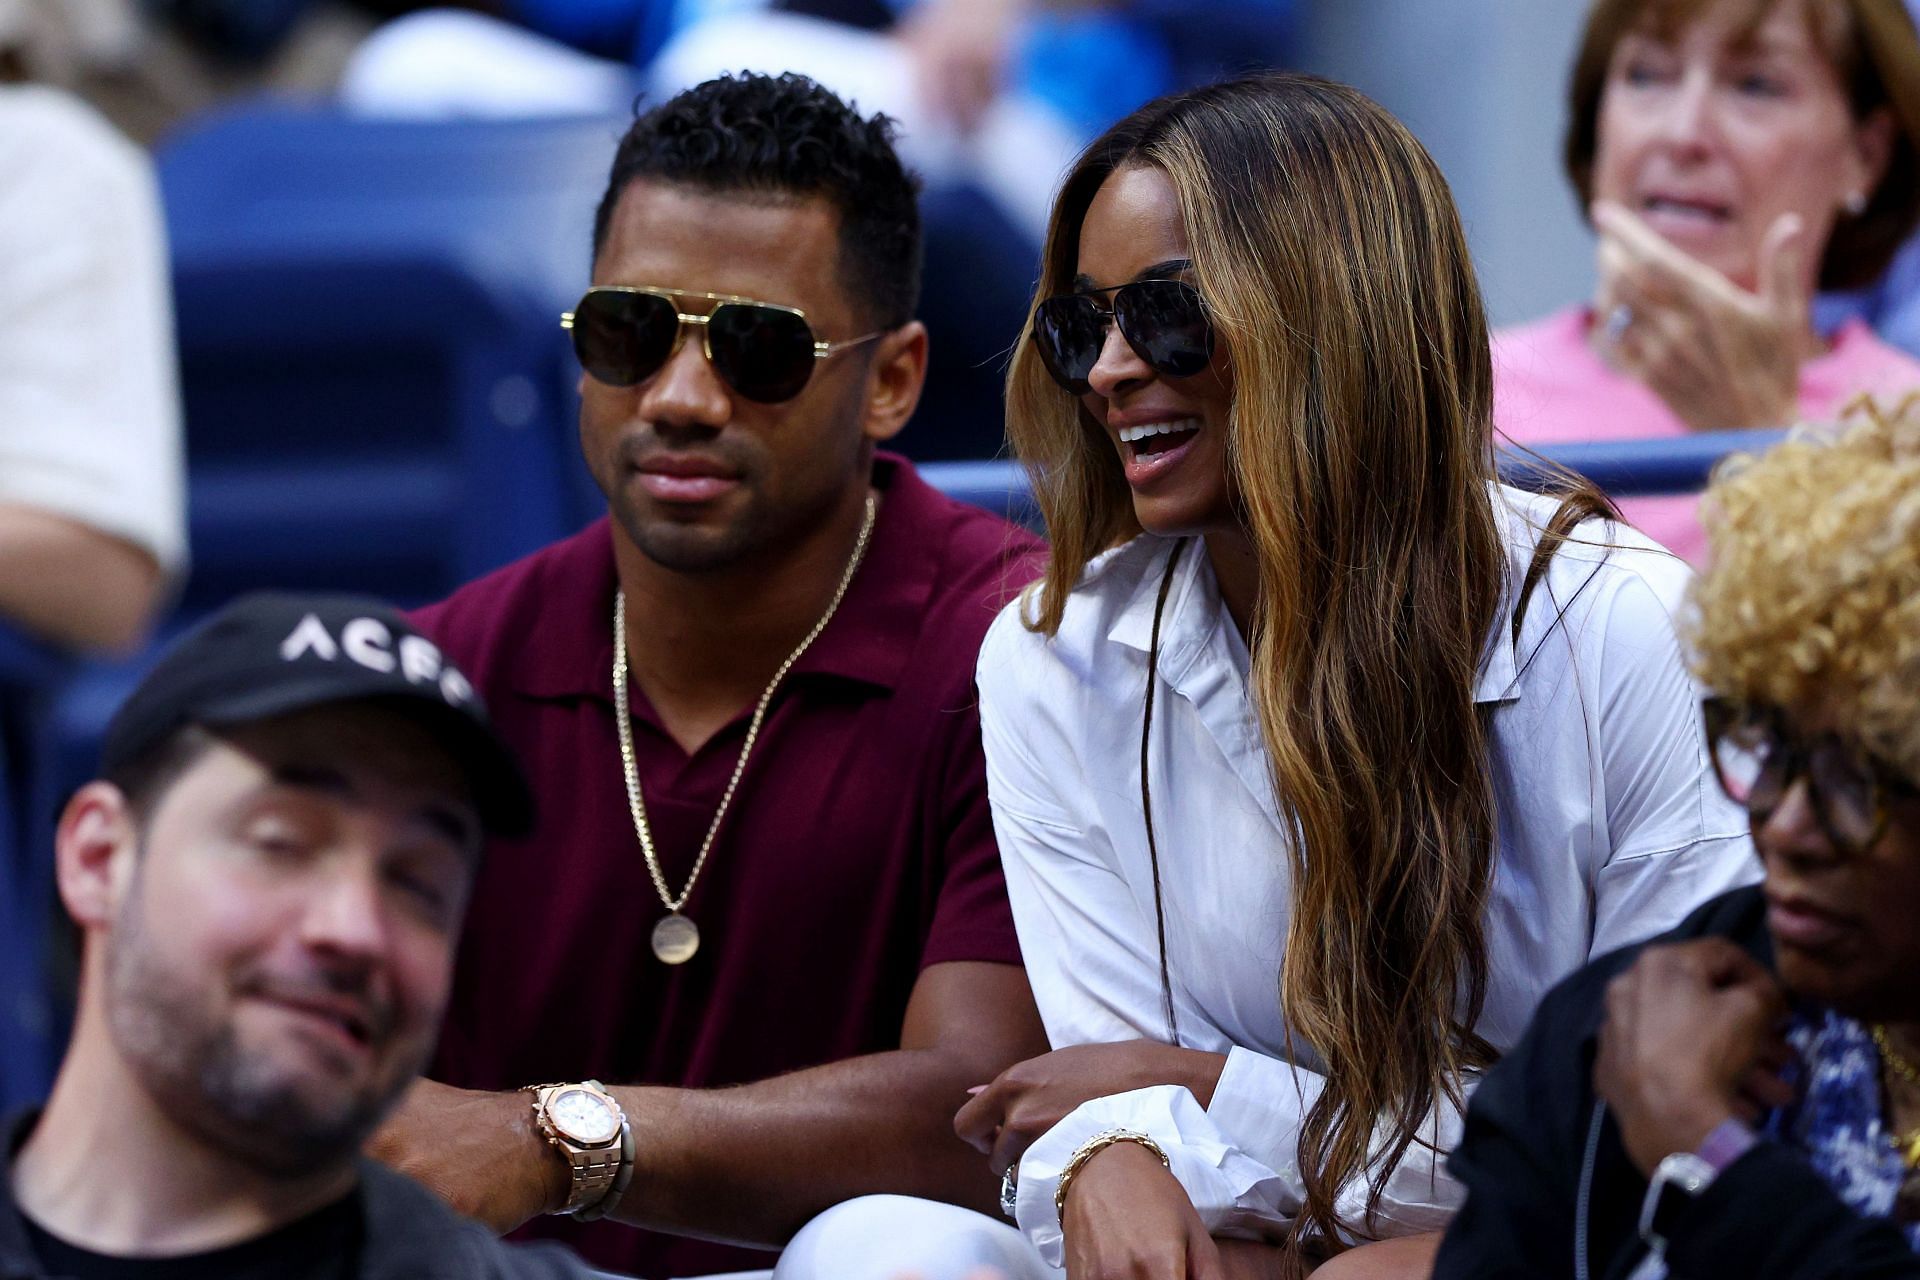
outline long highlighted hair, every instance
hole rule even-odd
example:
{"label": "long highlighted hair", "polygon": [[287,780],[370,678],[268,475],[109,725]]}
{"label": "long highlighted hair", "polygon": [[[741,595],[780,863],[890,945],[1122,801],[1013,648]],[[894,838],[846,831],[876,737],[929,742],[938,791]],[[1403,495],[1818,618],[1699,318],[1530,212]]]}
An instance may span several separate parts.
{"label": "long highlighted hair", "polygon": [[[1081,225],[1095,193],[1116,169],[1148,165],[1167,174],[1178,194],[1196,279],[1234,373],[1228,448],[1229,488],[1258,559],[1259,593],[1251,628],[1251,688],[1277,790],[1297,837],[1273,854],[1291,859],[1294,898],[1278,989],[1287,1022],[1324,1060],[1327,1084],[1305,1119],[1299,1149],[1307,1201],[1294,1229],[1335,1234],[1337,1191],[1357,1175],[1369,1178],[1369,1221],[1388,1172],[1417,1140],[1436,1101],[1462,1102],[1464,1076],[1494,1056],[1473,1029],[1484,1004],[1488,962],[1483,919],[1497,838],[1485,726],[1472,696],[1480,657],[1501,608],[1505,555],[1493,505],[1492,376],[1484,311],[1458,215],[1438,167],[1400,122],[1355,90],[1316,78],[1281,73],[1224,83],[1151,102],[1094,141],[1067,177],[1053,213],[1036,299],[1072,290]],[[1113,444],[1081,406],[1050,379],[1030,341],[1021,341],[1009,373],[1008,432],[1045,517],[1053,551],[1029,624],[1051,635],[1088,560],[1141,531]],[[1205,833],[1182,833],[1197,852]]]}

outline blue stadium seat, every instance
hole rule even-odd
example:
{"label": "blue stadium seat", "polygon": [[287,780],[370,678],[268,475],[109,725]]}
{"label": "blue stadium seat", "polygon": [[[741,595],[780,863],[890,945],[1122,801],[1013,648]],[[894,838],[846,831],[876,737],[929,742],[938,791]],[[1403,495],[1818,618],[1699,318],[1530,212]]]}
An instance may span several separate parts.
{"label": "blue stadium seat", "polygon": [[[1533,451],[1503,448],[1498,461],[1503,480],[1524,488],[1552,481],[1556,466],[1583,476],[1615,498],[1696,492],[1704,487],[1716,463],[1735,452],[1763,452],[1786,437],[1780,429],[1717,432],[1674,439],[1627,441],[1552,446]],[[929,463],[920,468],[928,482],[950,496],[1040,530],[1041,524],[1024,471],[1016,461],[998,459],[984,461]]]}
{"label": "blue stadium seat", "polygon": [[[577,300],[591,273],[591,220],[624,119],[400,122],[361,120],[329,107],[258,101],[208,114],[165,142],[157,158],[171,249],[186,425],[191,578],[163,638],[239,592],[262,587],[352,590],[414,605],[580,527],[600,506],[574,440],[576,370],[557,317]],[[25,725],[8,745],[33,778],[0,796],[7,818],[0,867],[0,1100],[32,1096],[45,1055],[35,1027],[59,1028],[43,962],[52,810],[72,787],[92,776],[107,719],[157,655],[157,645],[130,661],[79,663],[57,681],[6,682],[9,644],[0,636],[0,710]],[[29,716],[17,689],[34,690]]]}
{"label": "blue stadium seat", "polygon": [[356,589],[416,603],[578,527],[589,508],[573,435],[573,370],[558,319],[589,278],[591,217],[623,122],[612,119],[423,122],[362,120],[330,108],[254,102],[201,119],[162,146],[158,160],[172,247],[188,439],[192,575],[187,604],[198,609],[258,585]]}
{"label": "blue stadium seat", "polygon": [[44,1098],[64,1035],[66,1016],[52,972],[54,884],[51,839],[58,798],[50,766],[52,703],[70,675],[71,664],[65,657],[10,627],[0,623],[0,1112]]}

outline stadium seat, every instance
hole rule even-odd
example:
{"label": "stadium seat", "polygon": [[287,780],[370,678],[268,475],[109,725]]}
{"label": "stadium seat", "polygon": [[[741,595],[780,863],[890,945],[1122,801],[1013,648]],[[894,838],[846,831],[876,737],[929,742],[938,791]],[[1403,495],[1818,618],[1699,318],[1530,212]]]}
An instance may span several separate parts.
{"label": "stadium seat", "polygon": [[58,797],[50,768],[53,701],[66,682],[72,666],[61,654],[0,623],[0,1113],[44,1097],[64,1037],[65,1017],[53,972],[52,907],[55,899],[51,839]]}
{"label": "stadium seat", "polygon": [[[171,247],[186,426],[191,572],[173,629],[245,590],[268,587],[366,592],[406,605],[423,602],[584,524],[596,499],[573,441],[576,373],[558,320],[589,279],[591,218],[621,121],[603,118],[520,121],[389,122],[359,119],[333,108],[263,101],[239,104],[199,119],[163,144],[157,157]],[[87,776],[105,720],[153,655],[122,663],[86,663],[56,709],[58,776],[68,785]]]}
{"label": "stadium seat", "polygon": [[197,609],[259,586],[354,589],[417,603],[579,526],[589,508],[572,435],[574,373],[557,316],[577,298],[589,275],[591,219],[621,122],[603,118],[524,121],[372,121],[328,108],[254,102],[201,119],[160,148],[160,173],[172,247],[187,430],[193,573],[186,604]]}

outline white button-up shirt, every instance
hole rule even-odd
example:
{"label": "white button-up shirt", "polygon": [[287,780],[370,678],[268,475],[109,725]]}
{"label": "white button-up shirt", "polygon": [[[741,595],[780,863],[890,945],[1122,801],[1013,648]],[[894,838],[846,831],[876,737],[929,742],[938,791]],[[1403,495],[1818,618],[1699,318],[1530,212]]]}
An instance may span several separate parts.
{"label": "white button-up shirt", "polygon": [[[1758,877],[1744,814],[1717,788],[1674,623],[1689,572],[1684,564],[1628,528],[1589,521],[1559,550],[1529,603],[1517,645],[1510,622],[1519,586],[1555,502],[1502,486],[1493,492],[1509,555],[1505,604],[1483,655],[1474,698],[1491,709],[1490,755],[1499,838],[1487,920],[1489,985],[1477,1031],[1498,1050],[1512,1046],[1548,988],[1593,956],[1668,928],[1703,900]],[[1150,763],[1171,983],[1182,1045],[1228,1055],[1211,1103],[1203,1110],[1186,1089],[1168,1085],[1097,1099],[1074,1111],[1027,1152],[1019,1169],[1018,1220],[1046,1260],[1062,1264],[1053,1194],[1061,1168],[1076,1148],[1101,1129],[1128,1127],[1156,1138],[1209,1230],[1222,1235],[1276,1236],[1300,1206],[1299,1127],[1323,1084],[1322,1064],[1304,1042],[1290,1045],[1278,979],[1291,909],[1290,823],[1282,816],[1248,683],[1248,651],[1222,601],[1204,548],[1195,543],[1176,567],[1162,625]],[[1173,540],[1142,535],[1090,564],[1051,640],[1024,627],[1018,601],[999,616],[981,651],[978,674],[991,806],[1027,970],[1053,1046],[1166,1037],[1166,1021],[1139,773],[1142,714],[1154,606]],[[1462,1197],[1434,1152],[1415,1143],[1391,1175],[1368,1234],[1384,1237],[1440,1228]],[[1444,1153],[1459,1140],[1460,1115],[1442,1101],[1423,1133]],[[1343,1221],[1362,1223],[1367,1179],[1358,1177],[1338,1198]]]}

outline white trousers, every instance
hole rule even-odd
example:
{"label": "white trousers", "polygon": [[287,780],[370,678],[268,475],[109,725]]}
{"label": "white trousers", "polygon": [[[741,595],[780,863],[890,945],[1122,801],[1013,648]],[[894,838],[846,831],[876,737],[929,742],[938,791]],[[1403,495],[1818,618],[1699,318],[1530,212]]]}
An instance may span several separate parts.
{"label": "white trousers", "polygon": [[1065,1273],[1046,1265],[1013,1224],[953,1205],[898,1195],[875,1195],[850,1200],[825,1211],[802,1228],[785,1249],[771,1275],[773,1280],[992,1280],[1061,1280]]}

